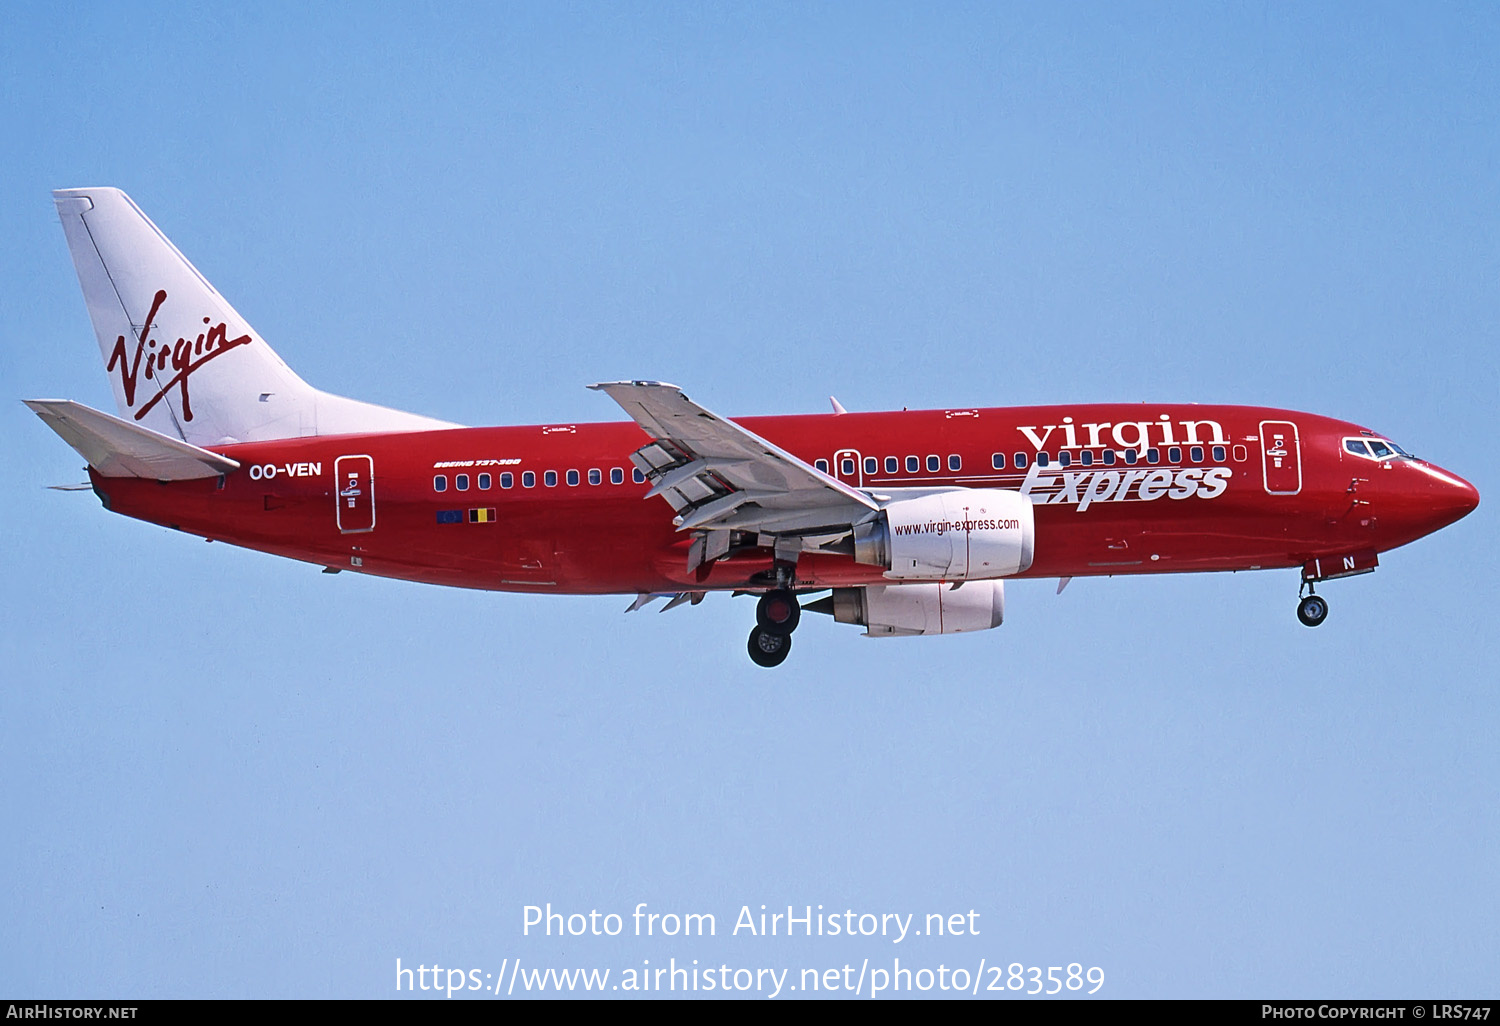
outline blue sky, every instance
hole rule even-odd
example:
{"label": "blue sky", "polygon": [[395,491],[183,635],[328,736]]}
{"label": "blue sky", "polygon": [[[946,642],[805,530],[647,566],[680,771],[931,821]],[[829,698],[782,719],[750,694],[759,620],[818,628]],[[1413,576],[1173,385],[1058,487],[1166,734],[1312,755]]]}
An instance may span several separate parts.
{"label": "blue sky", "polygon": [[[11,3],[0,18],[0,286],[4,504],[0,714],[0,993],[19,996],[389,996],[402,965],[640,968],[644,961],[801,969],[857,966],[1099,965],[1111,996],[1492,996],[1500,937],[1494,527],[1496,336],[1500,323],[1500,17],[1490,5],[838,5],[112,6]],[[627,600],[466,593],[315,570],[108,515],[91,496],[44,489],[81,479],[77,458],[16,400],[55,395],[109,408],[109,392],[48,190],[85,184],[123,187],[305,379],[323,388],[469,424],[619,419],[588,381],[662,377],[724,415],[874,409],[1158,399],[1279,405],[1364,422],[1475,482],[1487,502],[1460,524],[1385,557],[1377,574],[1325,587],[1333,614],[1317,632],[1296,624],[1294,572],[1012,585],[1005,626],[979,635],[875,642],[818,618],[778,673],[744,659],[751,604],[716,595],[697,608],[621,615]],[[980,912],[979,936],[889,940],[730,936],[741,905],[884,913]],[[695,939],[523,937],[524,905],[714,913],[719,935]]]}

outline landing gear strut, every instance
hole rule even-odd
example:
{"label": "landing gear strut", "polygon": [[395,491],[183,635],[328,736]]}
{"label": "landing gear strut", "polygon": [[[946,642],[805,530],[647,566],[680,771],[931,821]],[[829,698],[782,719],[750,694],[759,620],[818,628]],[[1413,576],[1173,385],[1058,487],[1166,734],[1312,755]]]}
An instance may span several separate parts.
{"label": "landing gear strut", "polygon": [[1309,580],[1306,584],[1308,594],[1302,598],[1299,604],[1297,614],[1298,618],[1303,625],[1309,627],[1317,627],[1327,618],[1329,607],[1327,601],[1313,593],[1313,585]]}
{"label": "landing gear strut", "polygon": [[785,589],[775,589],[763,595],[757,605],[757,626],[751,631],[747,648],[752,661],[763,667],[777,666],[787,658],[791,647],[791,636],[800,621],[800,606],[794,593]]}

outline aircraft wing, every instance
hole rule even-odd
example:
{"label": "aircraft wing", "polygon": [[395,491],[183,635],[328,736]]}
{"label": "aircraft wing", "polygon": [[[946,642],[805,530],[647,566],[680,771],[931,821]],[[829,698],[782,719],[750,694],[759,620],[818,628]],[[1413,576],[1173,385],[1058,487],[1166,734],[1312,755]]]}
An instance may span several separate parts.
{"label": "aircraft wing", "polygon": [[801,550],[803,541],[847,534],[852,525],[880,508],[871,496],[819,470],[768,441],[690,401],[675,385],[650,381],[605,382],[588,386],[611,396],[653,439],[630,457],[653,485],[647,496],[661,496],[673,507],[678,530],[699,532],[689,559],[689,570],[728,552],[731,530],[776,536],[779,554],[794,540],[793,552]]}

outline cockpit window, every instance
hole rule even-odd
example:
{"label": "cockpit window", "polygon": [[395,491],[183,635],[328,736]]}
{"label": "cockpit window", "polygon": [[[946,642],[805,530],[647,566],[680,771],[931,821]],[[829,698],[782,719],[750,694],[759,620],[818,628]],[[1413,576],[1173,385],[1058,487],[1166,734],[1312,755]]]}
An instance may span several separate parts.
{"label": "cockpit window", "polygon": [[1372,438],[1344,438],[1343,443],[1345,451],[1356,456],[1379,461],[1386,461],[1397,458],[1416,459],[1399,446],[1389,440],[1370,437]]}

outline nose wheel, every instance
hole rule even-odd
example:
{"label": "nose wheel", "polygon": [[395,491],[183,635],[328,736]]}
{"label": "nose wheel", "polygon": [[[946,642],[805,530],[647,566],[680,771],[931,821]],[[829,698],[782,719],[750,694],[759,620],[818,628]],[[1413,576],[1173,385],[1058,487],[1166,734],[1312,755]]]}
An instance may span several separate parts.
{"label": "nose wheel", "polygon": [[1297,613],[1298,618],[1303,625],[1309,627],[1317,627],[1327,618],[1329,607],[1325,599],[1315,594],[1309,594],[1301,599]]}
{"label": "nose wheel", "polygon": [[751,632],[747,646],[751,660],[760,666],[774,667],[786,660],[791,648],[791,636],[800,621],[800,606],[794,593],[786,589],[775,589],[764,594],[759,600],[756,613],[757,625]]}

